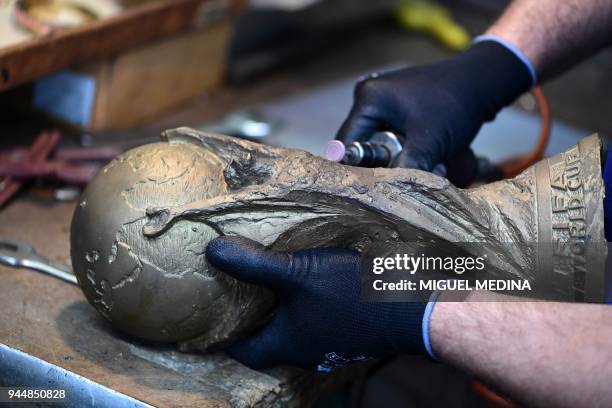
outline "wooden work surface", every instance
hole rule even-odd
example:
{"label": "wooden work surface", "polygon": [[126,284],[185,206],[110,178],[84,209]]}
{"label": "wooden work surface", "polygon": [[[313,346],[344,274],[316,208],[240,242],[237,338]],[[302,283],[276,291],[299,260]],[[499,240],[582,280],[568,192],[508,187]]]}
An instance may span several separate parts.
{"label": "wooden work surface", "polygon": [[[175,407],[183,406],[214,407],[234,406],[239,407],[279,405],[284,406],[307,406],[349,374],[337,373],[333,375],[314,374],[286,368],[278,368],[264,373],[251,370],[220,353],[211,355],[197,355],[180,353],[167,346],[150,346],[126,339],[118,333],[89,305],[78,287],[35,271],[0,266],[0,308],[3,312],[0,321],[0,343],[27,353],[117,391],[154,406]],[[69,260],[69,225],[74,203],[43,203],[22,197],[0,212],[0,238],[21,240],[33,244],[39,253],[58,263],[66,264]]]}
{"label": "wooden work surface", "polygon": [[34,80],[79,62],[85,62],[105,57],[154,40],[186,32],[197,30],[229,18],[236,14],[244,4],[243,0],[161,0],[147,2],[126,9],[117,15],[74,28],[58,31],[42,37],[25,39],[5,48],[0,48],[0,91],[8,89]]}

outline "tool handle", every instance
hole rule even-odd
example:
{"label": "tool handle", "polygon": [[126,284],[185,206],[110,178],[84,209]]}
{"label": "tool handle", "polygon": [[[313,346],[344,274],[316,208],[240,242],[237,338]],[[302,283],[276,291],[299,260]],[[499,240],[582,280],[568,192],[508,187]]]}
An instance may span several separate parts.
{"label": "tool handle", "polygon": [[79,285],[76,276],[70,272],[51,265],[45,263],[40,261],[29,259],[24,259],[19,262],[19,266],[39,271],[75,285]]}
{"label": "tool handle", "polygon": [[356,145],[347,145],[347,153],[343,160],[344,164],[370,168],[383,167],[388,167],[391,160],[391,152],[383,145],[367,142],[360,143],[359,149]]}

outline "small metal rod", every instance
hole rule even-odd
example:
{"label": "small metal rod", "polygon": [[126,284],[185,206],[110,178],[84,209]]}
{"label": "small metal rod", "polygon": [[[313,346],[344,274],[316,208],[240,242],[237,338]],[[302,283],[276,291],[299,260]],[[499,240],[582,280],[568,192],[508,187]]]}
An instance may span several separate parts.
{"label": "small metal rod", "polygon": [[78,281],[75,275],[68,270],[56,265],[51,261],[37,254],[34,248],[29,243],[13,240],[0,240],[0,263],[9,266],[17,268],[22,267],[38,271],[49,275],[73,284],[78,285]]}

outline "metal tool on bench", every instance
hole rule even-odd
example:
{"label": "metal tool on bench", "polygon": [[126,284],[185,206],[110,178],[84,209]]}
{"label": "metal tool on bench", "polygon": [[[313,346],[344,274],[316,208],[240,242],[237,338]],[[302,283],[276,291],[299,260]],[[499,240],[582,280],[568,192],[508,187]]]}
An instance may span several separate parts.
{"label": "metal tool on bench", "polygon": [[102,165],[121,153],[121,149],[117,146],[97,147],[85,148],[81,147],[75,148],[57,147],[62,137],[59,131],[43,131],[37,137],[31,146],[14,148],[7,150],[0,150],[0,207],[7,203],[19,190],[26,181],[35,179],[39,180],[48,179],[55,181],[60,181],[72,186],[80,186],[88,183],[93,177]]}
{"label": "metal tool on bench", "polygon": [[78,285],[76,276],[68,270],[39,255],[35,250],[32,245],[21,241],[11,240],[0,240],[0,263],[14,267],[22,267],[38,271],[52,276],[73,284]]}
{"label": "metal tool on bench", "polygon": [[261,140],[270,136],[279,128],[280,124],[278,121],[271,120],[259,111],[252,109],[248,109],[231,113],[217,121],[211,122],[205,125],[196,127],[198,130],[229,135],[251,140]]}

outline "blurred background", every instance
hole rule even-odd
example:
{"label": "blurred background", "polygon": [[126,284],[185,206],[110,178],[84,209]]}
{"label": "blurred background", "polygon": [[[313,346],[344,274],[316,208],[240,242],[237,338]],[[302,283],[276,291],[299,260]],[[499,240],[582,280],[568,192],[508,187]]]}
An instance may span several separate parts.
{"label": "blurred background", "polygon": [[[493,22],[508,2],[503,0],[379,0],[157,0],[0,0],[0,235],[10,236],[36,212],[61,220],[57,241],[67,241],[69,216],[82,188],[102,165],[121,152],[136,145],[158,140],[161,130],[181,126],[226,133],[273,145],[301,148],[321,155],[351,107],[353,83],[368,73],[440,60],[461,51]],[[375,367],[357,381],[341,387],[318,402],[318,407],[509,406],[483,397],[470,378],[447,367],[419,358],[401,357]],[[612,136],[612,50],[607,50],[543,86],[554,119],[548,153],[557,153],[593,131]],[[527,94],[482,130],[475,143],[476,153],[496,162],[530,151],[537,144],[540,120],[534,98]],[[42,241],[38,249],[59,262],[67,263],[66,245]],[[38,221],[38,227],[45,231],[45,223]]]}
{"label": "blurred background", "polygon": [[[483,32],[508,3],[502,0],[429,1],[425,0],[199,0],[0,0],[0,120],[3,125],[1,147],[30,146],[42,130],[58,129],[61,133],[57,146],[89,149],[69,152],[80,157],[106,159],[108,155],[157,138],[160,131],[181,125],[251,138],[268,144],[305,149],[323,155],[326,141],[332,139],[351,106],[353,85],[363,74],[405,66],[432,62],[449,57],[468,46],[471,38]],[[553,114],[552,138],[546,153],[555,153],[573,144],[577,138],[596,131],[605,136],[612,133],[611,75],[612,53],[609,49],[543,86]],[[531,151],[538,140],[539,122],[535,100],[527,94],[511,109],[504,111],[493,124],[485,126],[473,146],[477,154],[495,162]],[[78,190],[73,183],[54,195],[73,199]],[[85,160],[89,173],[100,162]],[[0,188],[0,203],[5,205],[9,198],[2,198]],[[88,178],[85,173],[71,178]],[[50,184],[58,177],[47,177]]]}

